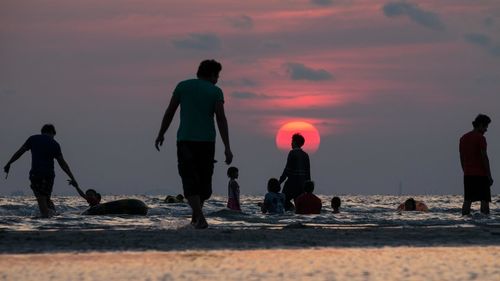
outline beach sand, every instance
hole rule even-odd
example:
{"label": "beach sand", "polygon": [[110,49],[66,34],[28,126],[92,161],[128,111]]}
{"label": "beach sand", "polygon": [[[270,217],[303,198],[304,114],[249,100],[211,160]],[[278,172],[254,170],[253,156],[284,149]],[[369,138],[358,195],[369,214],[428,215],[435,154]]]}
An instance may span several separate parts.
{"label": "beach sand", "polygon": [[394,228],[372,227],[306,227],[298,225],[275,229],[219,229],[195,230],[188,228],[173,230],[68,230],[46,231],[0,231],[0,280],[316,280],[500,280],[500,228],[496,226],[450,227],[398,227]]}
{"label": "beach sand", "polygon": [[282,250],[252,250],[230,251],[224,250],[202,251],[140,252],[75,253],[51,254],[7,255],[0,256],[1,269],[0,280],[352,280],[500,280],[500,247],[385,247],[376,249],[368,248],[333,249],[329,248]]}

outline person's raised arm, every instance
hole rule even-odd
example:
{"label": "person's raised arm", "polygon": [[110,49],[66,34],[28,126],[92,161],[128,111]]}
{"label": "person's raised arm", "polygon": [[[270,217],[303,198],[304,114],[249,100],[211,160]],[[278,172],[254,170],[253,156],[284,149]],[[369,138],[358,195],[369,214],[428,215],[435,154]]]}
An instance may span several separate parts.
{"label": "person's raised arm", "polygon": [[233,155],[230,147],[228,127],[227,120],[225,115],[223,103],[222,101],[218,101],[215,105],[215,113],[217,124],[223,143],[225,147],[225,158],[226,156],[225,162],[229,165],[232,161]]}
{"label": "person's raised arm", "polygon": [[279,179],[279,183],[281,184],[282,183],[287,179],[288,175],[288,171],[290,168],[292,159],[291,154],[291,152],[290,151],[287,157],[287,161],[284,169],[282,174]]}
{"label": "person's raised arm", "polygon": [[306,161],[305,159],[306,163],[305,162],[306,166],[306,178],[307,180],[311,180],[310,171],[310,160],[308,155],[306,155]]}
{"label": "person's raised arm", "polygon": [[164,114],[159,132],[157,137],[155,141],[155,146],[158,151],[160,150],[160,146],[162,146],[164,141],[164,135],[168,129],[172,121],[176,111],[179,105],[179,100],[174,96],[173,95],[168,106]]}
{"label": "person's raised arm", "polygon": [[[29,148],[25,145],[27,144],[23,144],[23,146],[15,152],[11,158],[4,167],[4,171],[8,176],[8,174],[10,170],[10,165],[19,159],[23,154],[29,150]],[[6,177],[7,179],[7,176]]]}

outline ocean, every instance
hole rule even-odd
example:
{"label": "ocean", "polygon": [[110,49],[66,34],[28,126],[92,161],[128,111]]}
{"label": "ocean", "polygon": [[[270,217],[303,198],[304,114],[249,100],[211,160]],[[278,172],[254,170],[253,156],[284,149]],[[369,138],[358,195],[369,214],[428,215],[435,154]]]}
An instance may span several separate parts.
{"label": "ocean", "polygon": [[[493,195],[490,216],[479,214],[479,202],[474,203],[472,216],[461,217],[462,195],[433,195],[411,196],[417,200],[425,202],[430,209],[430,212],[396,212],[397,206],[410,196],[371,195],[341,195],[342,204],[340,213],[334,215],[330,206],[330,196],[319,195],[323,202],[322,213],[317,215],[298,215],[291,213],[280,215],[263,215],[256,203],[263,201],[263,196],[246,196],[241,197],[242,213],[231,211],[225,208],[227,198],[223,196],[214,196],[205,203],[204,211],[211,228],[227,229],[299,227],[303,225],[338,228],[363,227],[449,227],[500,226],[500,195]],[[127,198],[135,198],[144,201],[149,207],[148,216],[111,215],[105,216],[85,216],[80,214],[88,208],[83,198],[75,196],[53,196],[58,215],[48,219],[40,219],[35,197],[31,196],[0,196],[0,230],[22,231],[45,230],[120,230],[138,229],[145,230],[179,229],[188,226],[191,212],[187,203],[164,203],[164,196],[147,196],[143,195],[131,196],[103,196],[103,202]]]}

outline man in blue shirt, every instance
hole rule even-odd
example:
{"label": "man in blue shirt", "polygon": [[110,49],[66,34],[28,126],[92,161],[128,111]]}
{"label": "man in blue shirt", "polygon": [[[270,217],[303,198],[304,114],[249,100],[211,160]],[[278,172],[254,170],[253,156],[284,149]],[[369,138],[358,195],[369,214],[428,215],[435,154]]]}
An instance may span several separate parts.
{"label": "man in blue shirt", "polygon": [[52,190],[55,176],[54,167],[54,159],[56,159],[61,168],[71,179],[71,183],[77,185],[77,183],[68,165],[63,157],[60,146],[54,139],[56,132],[55,127],[51,124],[47,124],[42,127],[40,135],[34,135],[28,138],[18,151],[15,153],[4,167],[4,171],[8,174],[12,163],[19,159],[26,151],[31,151],[32,159],[31,169],[29,174],[32,190],[37,199],[42,218],[43,217],[48,217],[55,212],[55,208],[51,198]]}
{"label": "man in blue shirt", "polygon": [[224,111],[224,99],[222,90],[216,86],[222,66],[216,60],[204,60],[199,66],[196,79],[191,79],[180,82],[176,87],[174,91],[161,123],[161,127],[155,142],[155,146],[158,151],[164,140],[164,135],[169,127],[177,109],[180,104],[180,123],[177,133],[177,147],[178,169],[182,182],[184,193],[192,209],[192,223],[195,228],[200,229],[209,227],[202,211],[204,201],[210,198],[212,191],[211,181],[214,167],[215,141],[216,134],[214,120],[214,115],[225,149],[225,161],[229,166],[233,157],[230,147],[227,121]]}

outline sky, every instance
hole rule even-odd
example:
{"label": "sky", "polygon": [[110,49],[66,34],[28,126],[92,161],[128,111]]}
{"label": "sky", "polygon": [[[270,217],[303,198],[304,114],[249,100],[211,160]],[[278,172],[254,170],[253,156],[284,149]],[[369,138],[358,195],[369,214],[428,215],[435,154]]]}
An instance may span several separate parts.
{"label": "sky", "polygon": [[[166,135],[166,141],[161,152],[154,150],[154,143],[165,108],[177,83],[194,77],[199,63],[204,59],[217,59],[223,66],[218,85],[223,89],[235,166],[240,169],[241,194],[264,195],[268,178],[281,176],[288,152],[277,149],[275,139],[278,129],[289,121],[308,122],[317,128],[321,137],[320,149],[310,154],[312,179],[317,183],[315,192],[328,195],[357,194],[398,194],[401,185],[403,194],[463,194],[462,174],[459,162],[458,143],[460,136],[470,130],[472,121],[479,112],[489,115],[493,120],[486,135],[493,177],[500,181],[500,2],[496,0],[384,1],[364,0],[262,0],[245,1],[223,0],[164,0],[136,1],[126,0],[48,1],[3,0],[0,4],[0,160],[2,167],[30,135],[37,134],[44,123],[53,123],[66,159],[82,188],[94,188],[104,194],[178,194],[182,189],[177,170],[175,138],[179,112]],[[31,195],[28,178],[31,157],[27,153],[12,166],[9,178],[0,180],[0,194],[8,195],[18,190]],[[215,194],[226,195],[228,182],[221,141],[218,135],[213,188]],[[57,167],[54,194],[77,195],[66,183],[67,176]],[[492,188],[493,195],[500,190],[497,182]]]}

